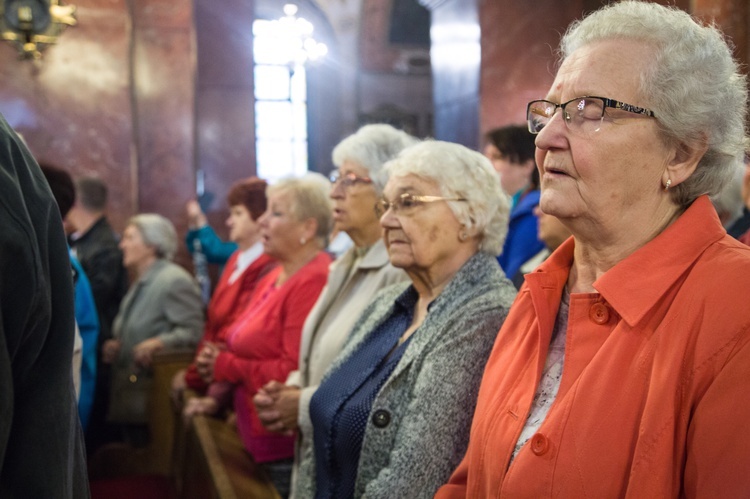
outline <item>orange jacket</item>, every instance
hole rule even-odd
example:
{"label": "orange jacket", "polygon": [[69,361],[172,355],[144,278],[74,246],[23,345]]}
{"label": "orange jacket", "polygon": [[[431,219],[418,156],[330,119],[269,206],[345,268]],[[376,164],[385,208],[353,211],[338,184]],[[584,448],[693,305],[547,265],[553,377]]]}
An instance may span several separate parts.
{"label": "orange jacket", "polygon": [[563,374],[557,398],[541,427],[508,467],[513,448],[524,425],[544,366],[562,291],[573,259],[574,240],[568,240],[536,272],[529,274],[499,334],[484,374],[466,455],[446,486],[440,489],[435,497],[588,498],[750,497],[750,257],[750,249],[726,235],[707,196],[700,197],[671,227],[611,269],[593,284],[599,293],[571,295]]}

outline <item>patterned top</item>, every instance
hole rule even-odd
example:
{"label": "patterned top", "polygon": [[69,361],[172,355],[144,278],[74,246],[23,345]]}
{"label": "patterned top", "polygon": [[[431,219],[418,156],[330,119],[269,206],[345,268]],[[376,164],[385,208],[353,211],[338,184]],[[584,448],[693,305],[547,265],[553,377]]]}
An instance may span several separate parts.
{"label": "patterned top", "polygon": [[418,295],[412,286],[396,299],[394,312],[339,368],[334,374],[321,384],[311,399],[310,414],[312,420],[316,462],[316,497],[351,497],[354,492],[355,481],[362,444],[373,403],[378,393],[397,365],[413,335],[402,344],[398,345],[399,338],[411,324]]}
{"label": "patterned top", "polygon": [[569,309],[570,303],[570,295],[566,286],[563,293],[554,328],[552,333],[552,337],[541,379],[538,387],[526,422],[511,457],[511,463],[525,443],[535,434],[542,424],[556,398],[562,377]]}

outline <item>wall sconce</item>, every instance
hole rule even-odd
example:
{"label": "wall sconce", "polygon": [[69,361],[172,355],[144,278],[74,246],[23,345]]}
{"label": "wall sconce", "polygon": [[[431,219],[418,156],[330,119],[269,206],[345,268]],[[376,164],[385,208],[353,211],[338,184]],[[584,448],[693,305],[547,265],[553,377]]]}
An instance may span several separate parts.
{"label": "wall sconce", "polygon": [[42,49],[48,45],[55,43],[66,27],[75,25],[77,21],[75,17],[76,7],[71,5],[61,5],[59,0],[0,0],[0,38],[11,42],[18,48],[21,59],[40,59]]}

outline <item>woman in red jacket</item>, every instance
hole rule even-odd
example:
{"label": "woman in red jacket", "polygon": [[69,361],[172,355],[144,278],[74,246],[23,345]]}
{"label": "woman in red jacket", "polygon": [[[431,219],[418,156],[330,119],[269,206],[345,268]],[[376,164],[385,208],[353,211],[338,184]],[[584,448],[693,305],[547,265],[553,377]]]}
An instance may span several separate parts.
{"label": "woman in red jacket", "polygon": [[[239,248],[230,257],[219,280],[207,309],[207,318],[204,329],[204,333],[196,352],[200,352],[205,342],[224,343],[228,326],[245,308],[259,280],[275,267],[276,263],[274,259],[263,251],[263,246],[260,240],[260,226],[258,219],[267,210],[266,181],[252,177],[237,182],[232,186],[227,196],[230,213],[226,221],[229,231],[229,239],[237,244]],[[208,386],[198,373],[194,362],[184,371],[178,372],[173,381],[173,393],[178,400],[183,390],[188,387],[204,395]],[[211,413],[216,410],[214,397],[201,397],[190,400],[185,410],[188,415],[199,413]]]}
{"label": "woman in red jacket", "polygon": [[721,33],[714,27],[700,24],[683,11],[648,2],[622,1],[604,7],[571,27],[561,41],[562,64],[546,97],[528,103],[528,126],[536,137],[536,161],[542,175],[540,209],[560,219],[573,233],[538,269],[528,275],[496,340],[484,373],[465,457],[437,498],[646,498],[747,497],[750,492],[750,433],[744,429],[750,419],[750,312],[747,301],[750,278],[750,249],[727,235],[707,195],[719,193],[742,164],[748,99],[746,81]]}
{"label": "woman in red jacket", "polygon": [[267,472],[282,497],[288,495],[294,451],[294,435],[267,432],[258,418],[251,400],[256,392],[271,380],[284,379],[298,364],[301,330],[305,319],[325,284],[331,259],[324,250],[330,230],[332,213],[328,193],[331,184],[317,173],[302,178],[282,180],[268,188],[268,210],[259,220],[264,251],[278,261],[279,266],[265,276],[258,285],[246,309],[229,328],[225,346],[206,343],[197,358],[198,371],[204,379],[218,383],[227,382],[233,385],[234,403],[239,433],[248,452]]}

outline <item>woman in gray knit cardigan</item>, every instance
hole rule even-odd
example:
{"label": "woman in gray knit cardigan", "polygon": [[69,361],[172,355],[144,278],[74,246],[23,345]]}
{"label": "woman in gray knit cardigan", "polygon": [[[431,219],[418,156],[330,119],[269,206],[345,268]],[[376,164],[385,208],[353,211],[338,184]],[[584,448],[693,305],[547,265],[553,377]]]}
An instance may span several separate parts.
{"label": "woman in gray knit cardigan", "polygon": [[385,288],[366,309],[357,322],[346,345],[324,377],[310,404],[314,445],[302,457],[298,487],[298,497],[431,497],[459,462],[466,449],[479,382],[494,339],[515,296],[515,289],[498,265],[495,256],[501,249],[507,228],[509,203],[489,162],[482,155],[456,144],[428,140],[405,150],[385,167],[391,177],[378,204],[386,247],[392,264],[405,270],[411,281]]}

